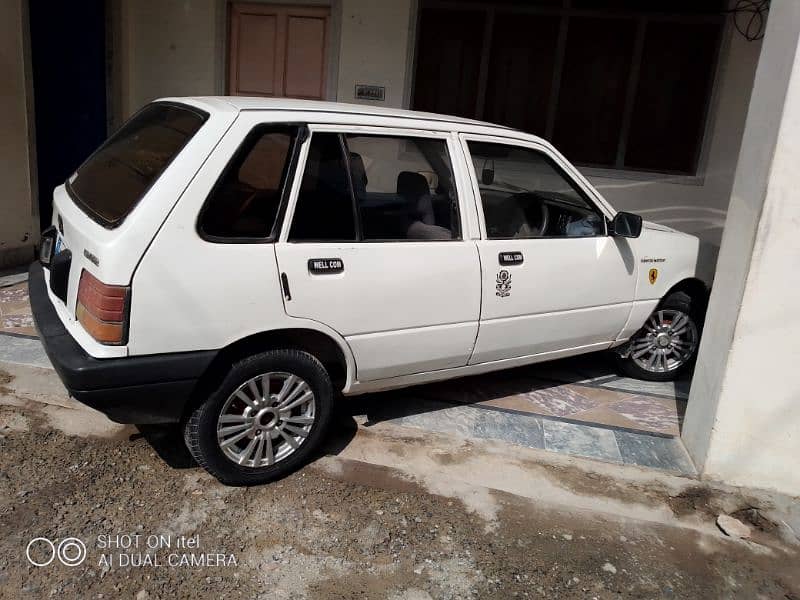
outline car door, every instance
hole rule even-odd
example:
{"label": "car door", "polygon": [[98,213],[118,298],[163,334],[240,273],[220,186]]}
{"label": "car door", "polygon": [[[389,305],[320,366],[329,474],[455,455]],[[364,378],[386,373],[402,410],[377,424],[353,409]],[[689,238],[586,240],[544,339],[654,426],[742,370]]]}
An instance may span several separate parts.
{"label": "car door", "polygon": [[464,241],[461,231],[460,183],[453,175],[451,155],[459,147],[453,134],[361,127],[357,130],[333,126],[310,126],[311,138],[305,142],[281,237],[275,248],[284,287],[285,308],[288,315],[317,320],[338,331],[351,347],[357,364],[357,380],[366,381],[466,365],[476,339],[480,306],[480,266],[474,241]]}
{"label": "car door", "polygon": [[598,203],[591,189],[579,183],[573,168],[547,146],[502,138],[461,135],[462,148],[467,158],[474,193],[478,201],[482,238],[478,243],[482,267],[482,308],[479,333],[470,364],[548,353],[567,354],[607,347],[623,328],[631,309],[635,286],[635,263],[627,240],[608,236],[606,218],[611,216]]}

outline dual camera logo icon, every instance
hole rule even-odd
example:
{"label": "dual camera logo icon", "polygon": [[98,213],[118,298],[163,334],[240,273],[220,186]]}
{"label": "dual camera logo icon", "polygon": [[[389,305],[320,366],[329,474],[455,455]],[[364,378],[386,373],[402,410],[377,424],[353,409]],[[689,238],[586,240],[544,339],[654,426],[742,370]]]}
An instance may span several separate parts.
{"label": "dual camera logo icon", "polygon": [[64,565],[70,567],[78,566],[86,560],[87,552],[85,544],[78,538],[70,537],[62,539],[57,545],[52,541],[47,538],[42,537],[38,537],[31,540],[26,549],[26,557],[31,564],[38,567],[43,567],[52,563],[56,557]]}

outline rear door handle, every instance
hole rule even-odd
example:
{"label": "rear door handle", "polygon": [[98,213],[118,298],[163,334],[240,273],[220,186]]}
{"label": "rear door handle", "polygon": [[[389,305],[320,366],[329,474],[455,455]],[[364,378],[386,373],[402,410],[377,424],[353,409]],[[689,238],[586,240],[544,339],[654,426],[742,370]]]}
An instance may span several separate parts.
{"label": "rear door handle", "polygon": [[288,278],[284,271],[281,275],[281,282],[284,294],[285,300],[291,301],[291,295]]}
{"label": "rear door handle", "polygon": [[499,255],[499,265],[516,265],[521,264],[525,261],[522,252],[500,252]]}

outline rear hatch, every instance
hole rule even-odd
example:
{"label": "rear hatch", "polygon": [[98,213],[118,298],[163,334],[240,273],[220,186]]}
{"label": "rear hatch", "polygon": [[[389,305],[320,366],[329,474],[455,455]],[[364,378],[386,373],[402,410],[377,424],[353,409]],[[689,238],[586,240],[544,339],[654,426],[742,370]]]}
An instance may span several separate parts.
{"label": "rear hatch", "polygon": [[[55,188],[52,226],[41,243],[44,255],[52,245],[49,269],[45,269],[52,302],[68,330],[90,355],[98,357],[122,356],[127,353],[127,323],[133,273],[153,238],[193,176],[235,118],[236,112],[229,104],[217,101],[186,100],[181,102],[161,101],[145,106],[111,137],[61,186]],[[124,330],[118,339],[99,341],[98,328],[106,330],[117,322],[121,300],[125,312],[120,323]]]}

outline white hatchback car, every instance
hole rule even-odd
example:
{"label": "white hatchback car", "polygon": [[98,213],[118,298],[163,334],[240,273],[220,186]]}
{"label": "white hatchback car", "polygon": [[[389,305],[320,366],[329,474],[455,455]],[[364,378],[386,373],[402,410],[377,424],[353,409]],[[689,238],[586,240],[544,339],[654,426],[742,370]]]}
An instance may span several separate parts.
{"label": "white hatchback car", "polygon": [[53,226],[43,233],[40,262],[31,267],[30,292],[36,322],[49,355],[71,395],[123,423],[183,423],[187,446],[200,464],[226,484],[251,484],[275,479],[303,463],[323,439],[336,393],[351,395],[469,375],[615,347],[624,372],[646,379],[668,380],[689,366],[696,354],[707,288],[695,275],[698,239],[614,210],[574,167],[544,140],[506,127],[438,115],[329,103],[251,98],[199,97],[161,100],[144,107],[54,192]]}

